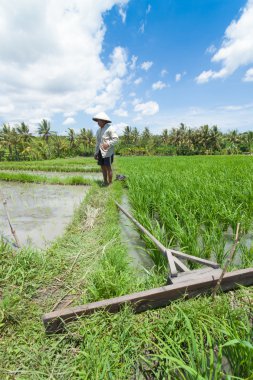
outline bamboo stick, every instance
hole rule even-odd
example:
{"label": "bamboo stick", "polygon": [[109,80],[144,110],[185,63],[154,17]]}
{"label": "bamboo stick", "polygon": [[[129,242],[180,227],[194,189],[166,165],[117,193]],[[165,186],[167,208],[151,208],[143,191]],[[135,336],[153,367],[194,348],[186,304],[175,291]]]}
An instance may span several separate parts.
{"label": "bamboo stick", "polygon": [[16,233],[12,225],[8,211],[7,206],[7,200],[5,199],[3,203],[7,218],[11,231],[12,234],[15,240],[17,247],[20,248],[21,246],[21,245],[18,238]]}

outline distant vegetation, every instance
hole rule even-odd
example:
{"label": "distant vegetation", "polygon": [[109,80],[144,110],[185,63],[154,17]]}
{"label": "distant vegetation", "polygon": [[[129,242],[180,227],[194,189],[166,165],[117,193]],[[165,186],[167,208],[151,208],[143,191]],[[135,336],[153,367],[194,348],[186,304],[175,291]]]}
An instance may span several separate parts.
{"label": "distant vegetation", "polygon": [[[196,155],[231,154],[252,153],[253,145],[253,131],[239,133],[235,130],[227,133],[222,133],[217,126],[212,126],[204,125],[194,129],[186,126],[182,122],[179,128],[173,128],[172,130],[164,129],[160,135],[153,135],[147,126],[141,134],[136,127],[126,126],[116,148],[116,153],[123,155]],[[91,129],[82,128],[78,134],[72,128],[68,128],[68,132],[66,136],[61,136],[51,130],[51,125],[49,121],[43,119],[39,125],[37,131],[37,136],[33,136],[28,126],[23,122],[19,125],[12,127],[8,124],[4,124],[0,129],[0,161],[36,160],[82,156],[92,156],[94,152],[95,142],[95,137]]]}

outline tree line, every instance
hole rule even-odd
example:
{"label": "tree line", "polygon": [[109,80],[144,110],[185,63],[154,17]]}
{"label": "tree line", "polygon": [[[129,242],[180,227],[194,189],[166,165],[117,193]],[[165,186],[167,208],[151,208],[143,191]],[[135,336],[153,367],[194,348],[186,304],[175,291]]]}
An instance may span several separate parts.
{"label": "tree line", "polygon": [[81,128],[80,133],[76,133],[73,128],[69,128],[66,136],[59,135],[51,129],[51,125],[49,121],[43,119],[39,124],[37,131],[38,136],[33,136],[28,125],[23,122],[13,127],[5,123],[0,130],[0,160],[8,160],[12,161],[25,160],[36,160],[68,157],[80,155],[85,155],[89,156],[93,154],[96,139],[93,134],[92,130]]}
{"label": "tree line", "polygon": [[178,128],[173,128],[169,131],[168,129],[164,129],[160,135],[152,135],[150,131],[147,127],[140,134],[137,128],[125,127],[123,135],[118,146],[118,148],[121,154],[128,155],[134,154],[141,155],[151,154],[152,155],[192,155],[229,154],[252,153],[253,143],[253,131],[240,133],[236,130],[231,131],[223,134],[216,126],[203,125],[198,128],[191,128],[182,123]]}
{"label": "tree line", "polygon": [[[147,126],[141,133],[136,127],[125,126],[123,133],[116,147],[116,153],[123,155],[170,155],[223,154],[236,154],[245,153],[252,154],[253,142],[253,131],[239,133],[235,130],[223,134],[216,126],[203,125],[198,128],[191,128],[182,123],[178,128],[164,129],[161,134],[152,134]],[[34,136],[30,131],[29,126],[23,122],[13,128],[8,124],[3,124],[0,130],[0,160],[33,160],[48,159],[60,157],[68,157],[80,155],[85,156],[93,156],[96,140],[92,130],[83,128],[77,133],[71,128],[69,128],[66,136],[59,135],[51,129],[51,123],[44,119],[39,124],[37,131],[38,136]]]}

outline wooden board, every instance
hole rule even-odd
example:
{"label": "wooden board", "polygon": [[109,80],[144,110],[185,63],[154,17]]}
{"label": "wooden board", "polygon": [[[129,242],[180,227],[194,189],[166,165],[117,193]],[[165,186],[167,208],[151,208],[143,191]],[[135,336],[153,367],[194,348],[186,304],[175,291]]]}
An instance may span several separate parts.
{"label": "wooden board", "polygon": [[[100,301],[84,305],[60,310],[45,314],[42,319],[47,332],[52,333],[62,330],[65,323],[78,319],[79,317],[92,314],[97,311],[102,310],[106,310],[113,313],[118,312],[122,306],[128,303],[133,306],[133,310],[137,313],[142,312],[149,309],[167,306],[172,301],[184,297],[190,298],[205,293],[210,292],[214,287],[220,276],[219,271],[215,271],[210,275],[208,273],[200,279],[196,278],[195,280],[188,281],[177,284],[169,285],[128,295]],[[226,273],[221,284],[221,290],[226,291],[237,288],[240,285],[248,286],[253,285],[253,268],[249,268]]]}

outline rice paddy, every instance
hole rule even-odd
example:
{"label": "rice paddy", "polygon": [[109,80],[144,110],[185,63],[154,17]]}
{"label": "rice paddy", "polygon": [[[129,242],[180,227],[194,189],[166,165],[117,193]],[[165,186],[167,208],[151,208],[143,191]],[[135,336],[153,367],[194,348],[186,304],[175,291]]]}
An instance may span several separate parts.
{"label": "rice paddy", "polygon": [[[62,237],[58,238],[48,249],[41,252],[27,246],[17,253],[7,244],[1,241],[0,252],[0,327],[1,331],[0,350],[0,379],[7,379],[141,379],[203,380],[236,379],[252,380],[253,368],[253,292],[251,287],[224,294],[218,294],[214,300],[209,296],[188,300],[180,300],[163,309],[150,311],[135,316],[129,306],[114,316],[103,311],[68,325],[64,334],[46,336],[40,319],[42,314],[67,301],[74,305],[116,296],[163,285],[166,278],[166,267],[149,240],[145,241],[155,262],[154,268],[145,269],[145,276],[140,276],[128,255],[126,245],[122,240],[118,212],[112,199],[121,200],[123,196],[128,197],[134,216],[165,245],[178,248],[190,254],[214,259],[223,264],[233,240],[237,222],[241,227],[239,260],[232,263],[230,268],[252,266],[253,258],[252,239],[253,161],[251,157],[139,157],[116,158],[116,172],[126,174],[126,182],[115,182],[108,188],[101,188],[94,182]],[[94,165],[89,159],[70,159],[57,162],[58,167],[81,167],[83,162]],[[56,163],[52,160],[39,163],[45,168]],[[19,169],[24,164],[29,171],[29,163],[19,163],[12,168]]]}

